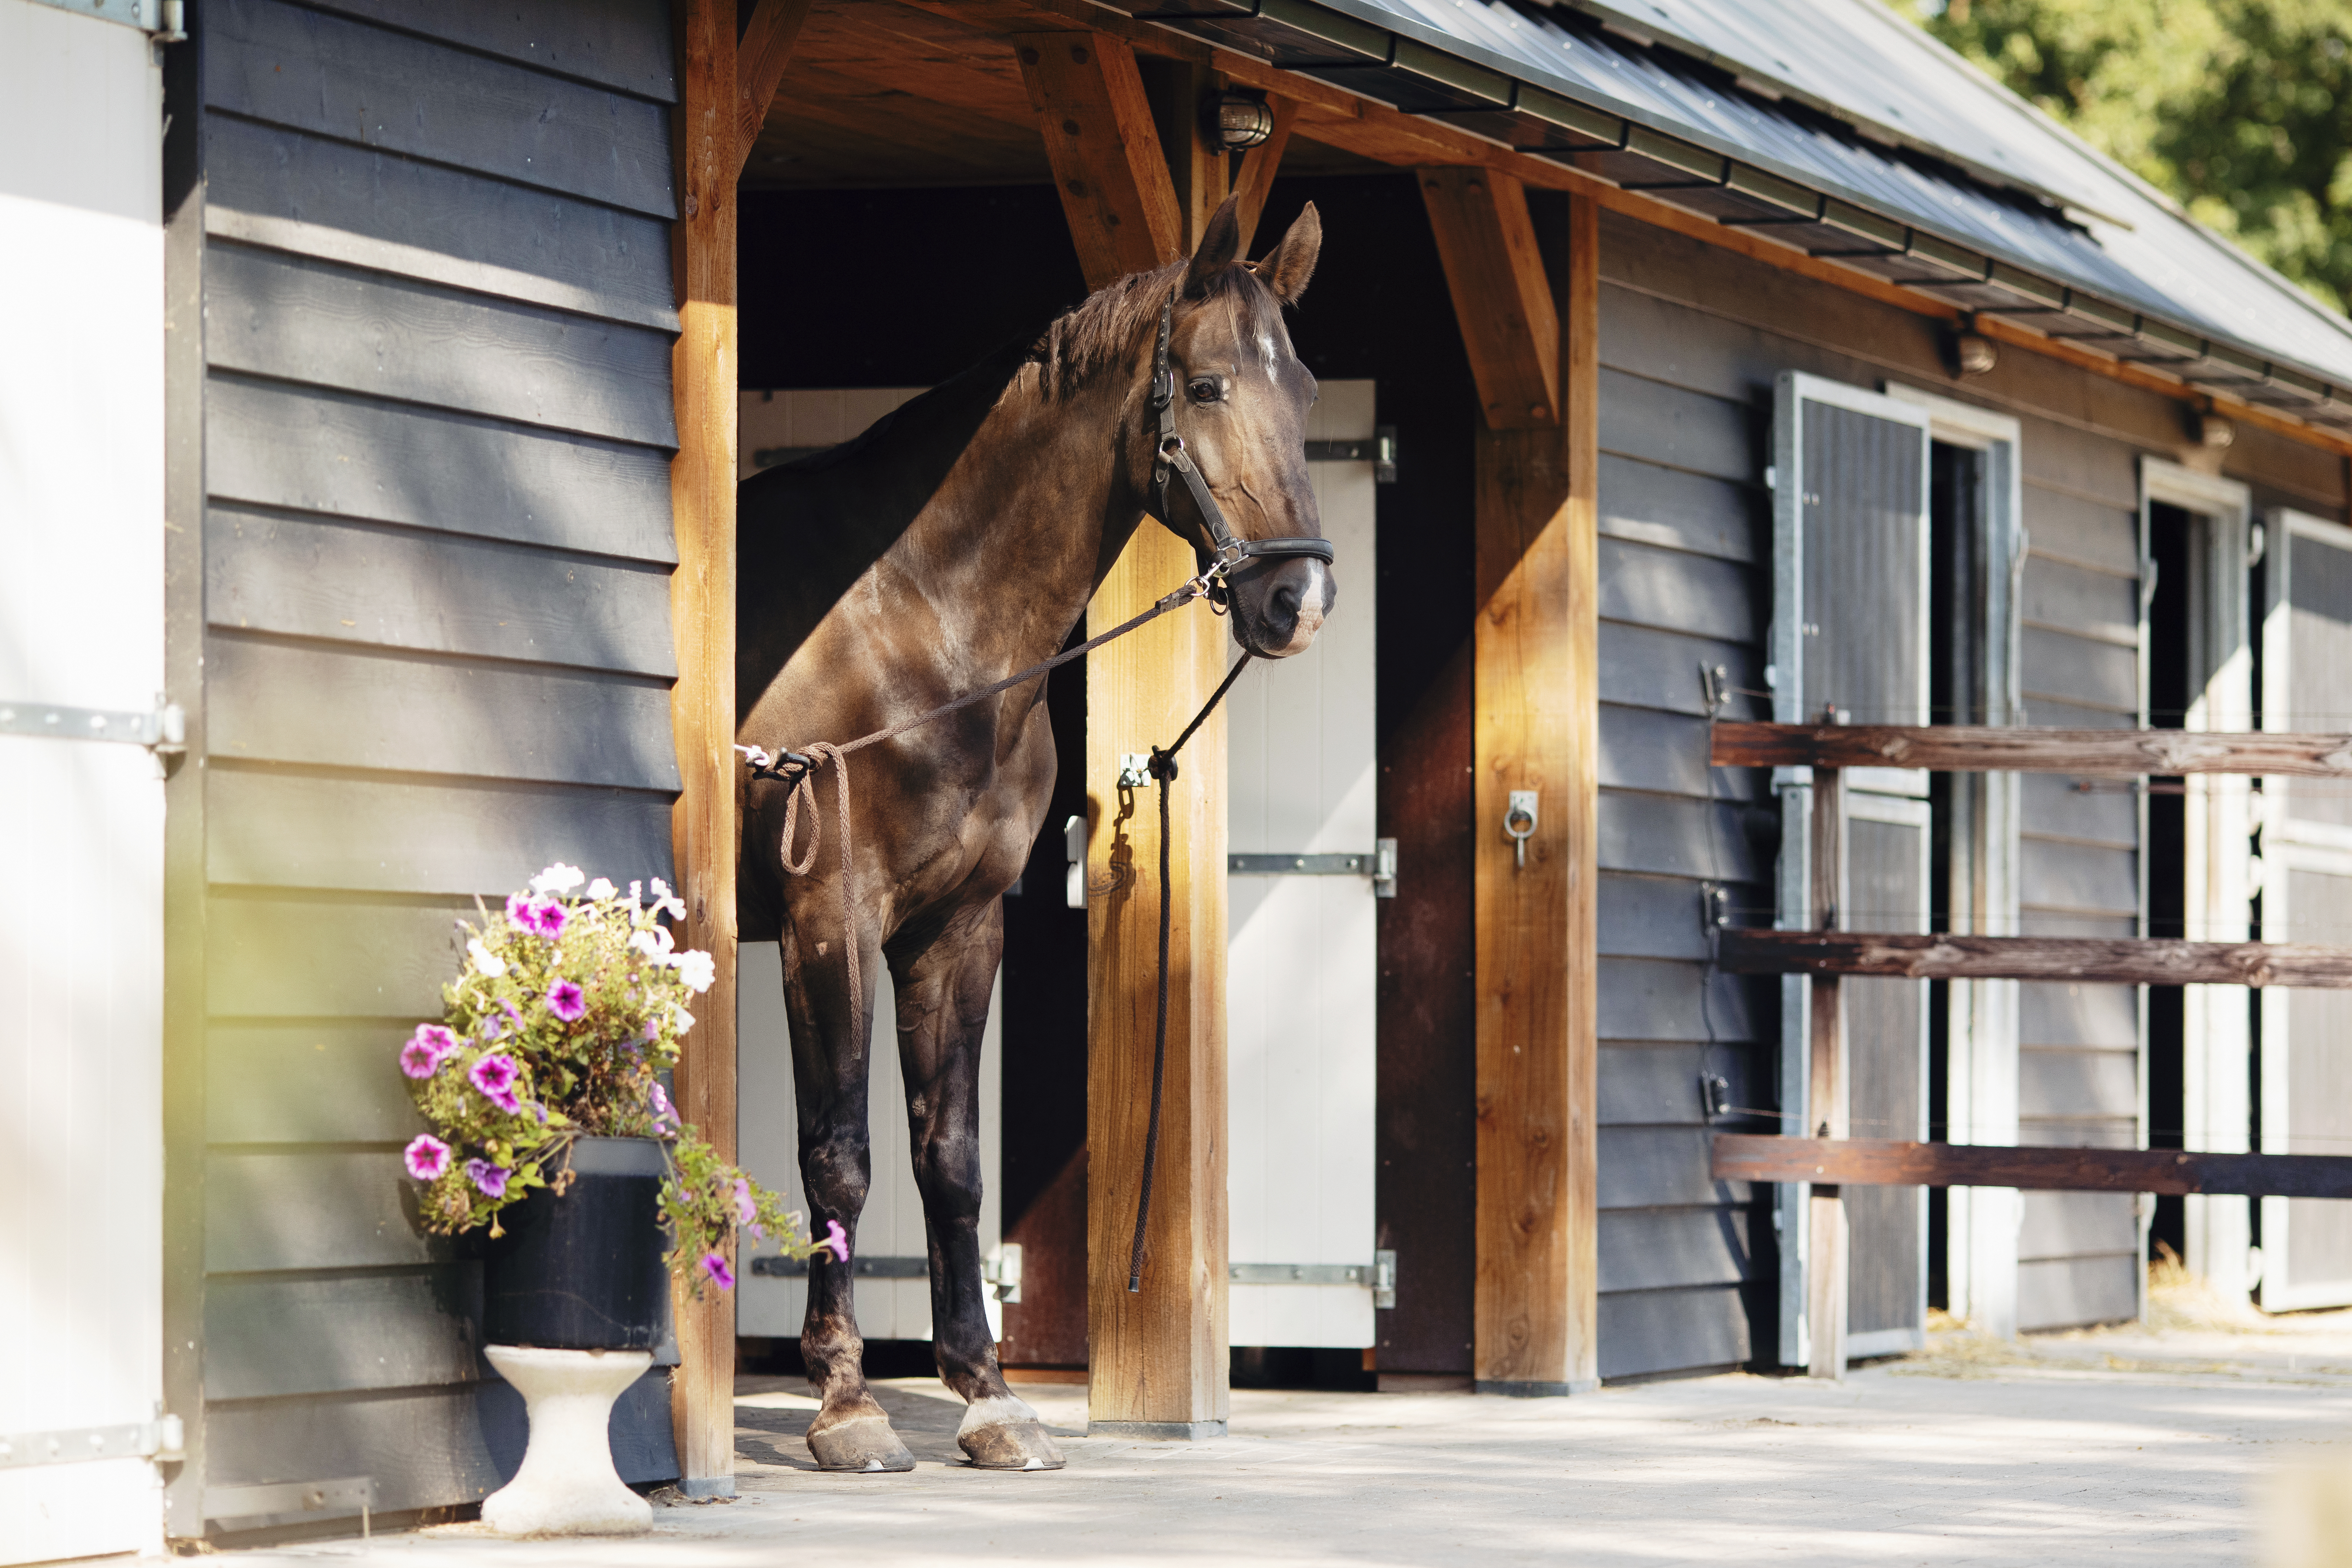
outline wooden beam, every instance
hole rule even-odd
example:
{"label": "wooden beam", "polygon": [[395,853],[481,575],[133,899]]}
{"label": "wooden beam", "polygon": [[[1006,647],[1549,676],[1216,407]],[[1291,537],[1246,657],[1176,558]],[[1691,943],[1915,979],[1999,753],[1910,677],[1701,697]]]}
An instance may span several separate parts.
{"label": "wooden beam", "polygon": [[1746,973],[1801,973],[1818,976],[1861,975],[1927,980],[2004,979],[2156,984],[2220,984],[2254,987],[2352,988],[2352,946],[2187,942],[2172,939],[2108,939],[1748,930],[1724,929],[1717,937],[1717,962],[1726,972]]}
{"label": "wooden beam", "polygon": [[[1560,1394],[1597,1386],[1597,763],[1598,744],[1597,385],[1598,254],[1595,208],[1573,202],[1555,314],[1565,329],[1552,363],[1565,363],[1564,419],[1546,426],[1504,423],[1478,432],[1474,741],[1477,1189],[1473,1364],[1478,1387],[1494,1392]],[[1504,827],[1513,791],[1536,791],[1537,824],[1522,864]],[[1525,311],[1519,273],[1504,243],[1492,239],[1465,253],[1502,263],[1486,280]],[[1481,289],[1455,289],[1465,331],[1483,308]],[[1458,210],[1493,215],[1503,209],[1483,198]]]}
{"label": "wooden beam", "polygon": [[1013,38],[1088,289],[1098,289],[1129,273],[1154,268],[1182,258],[1185,226],[1132,51],[1118,38],[1088,32],[1021,34]]}
{"label": "wooden beam", "polygon": [[[1149,1438],[1223,1436],[1229,1402],[1225,1016],[1225,723],[1222,710],[1203,723],[1179,759],[1179,778],[1169,785],[1116,788],[1122,755],[1171,742],[1226,671],[1226,624],[1199,605],[1164,618],[1087,657],[1087,773],[1089,804],[1087,1169],[1089,1432]],[[1190,546],[1148,519],[1088,606],[1089,636],[1139,613],[1195,570]],[[1162,897],[1171,901],[1167,1059],[1162,1120],[1141,1292],[1126,1288],[1150,1089],[1159,963],[1156,926]],[[1171,885],[1160,886],[1157,788],[1171,789]]]}
{"label": "wooden beam", "polygon": [[1266,141],[1241,153],[1232,184],[1232,193],[1237,199],[1235,214],[1241,235],[1240,254],[1249,257],[1255,231],[1299,111],[1297,101],[1286,97],[1270,96],[1267,103],[1273,116],[1273,128]]}
{"label": "wooden beam", "polygon": [[1521,181],[1493,169],[1423,169],[1419,180],[1487,426],[1494,430],[1555,427],[1559,424],[1559,325]]}
{"label": "wooden beam", "polygon": [[1197,248],[1208,221],[1228,195],[1229,158],[1223,148],[1210,136],[1201,117],[1203,102],[1223,88],[1222,78],[1203,65],[1189,60],[1151,58],[1138,61],[1138,70],[1151,110],[1181,221],[1178,250],[1186,256]]}
{"label": "wooden beam", "polygon": [[2105,776],[2128,776],[2216,773],[2352,778],[2352,735],[2265,732],[2234,734],[2170,730],[2134,731],[1968,726],[1811,726],[1724,721],[1713,726],[1712,763],[1718,766],[1901,767],[1949,772],[2033,772]]}
{"label": "wooden beam", "polygon": [[2161,1195],[2226,1194],[2290,1197],[2352,1198],[2352,1156],[2220,1153],[2157,1150],[1992,1146],[1717,1133],[1713,1139],[1711,1174],[1717,1181],[1831,1183],[1863,1185],[1989,1186],[2038,1190],[2142,1192]]}
{"label": "wooden beam", "polygon": [[738,176],[750,155],[792,58],[793,49],[814,0],[759,0],[737,47],[738,101],[734,165]]}
{"label": "wooden beam", "polygon": [[[671,1092],[681,1116],[730,1162],[736,1152],[736,784],[730,747],[735,737],[734,556],[737,406],[737,30],[733,0],[673,0],[679,96],[673,132],[683,216],[673,227],[673,266],[681,331],[673,350],[674,400],[679,444],[671,485],[677,564],[672,574],[671,612],[678,676],[672,695],[673,729],[683,788],[673,816],[673,848],[677,889],[688,910],[679,943],[712,953],[716,978],[698,1004]],[[698,1302],[679,1289],[673,1302],[681,1363],[672,1381],[674,1428],[683,1490],[698,1496],[733,1495],[734,1301],[715,1290]]]}

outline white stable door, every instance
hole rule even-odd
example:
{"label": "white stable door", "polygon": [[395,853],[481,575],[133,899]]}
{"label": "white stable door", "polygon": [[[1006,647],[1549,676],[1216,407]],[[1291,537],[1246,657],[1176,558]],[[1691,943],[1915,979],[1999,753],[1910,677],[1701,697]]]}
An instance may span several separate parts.
{"label": "white stable door", "polygon": [[[877,984],[870,1086],[871,1186],[857,1234],[856,1305],[861,1331],[868,1340],[928,1340],[933,1334],[922,1202],[914,1183],[904,1083],[896,1053],[895,1001],[887,972]],[[775,942],[745,943],[740,948],[738,1004],[739,1150],[743,1168],[805,1212],[806,1197],[799,1169],[789,1026],[782,1005],[780,950]],[[740,403],[740,471],[742,476],[845,441],[925,389],[918,388],[744,391]],[[756,1262],[739,1270],[737,1329],[740,1334],[798,1340],[806,1309],[805,1275],[761,1272]],[[1001,980],[991,1007],[982,1050],[981,1097],[982,1165],[985,1184],[979,1232],[983,1257],[997,1249],[999,1234]],[[985,1293],[992,1336],[1002,1338],[997,1289]]]}
{"label": "white stable door", "polygon": [[[1375,1239],[1375,903],[1368,869],[1337,874],[1253,871],[1229,875],[1228,1059],[1229,1063],[1230,1342],[1236,1345],[1363,1347],[1375,1343],[1370,1272]],[[1229,854],[1234,856],[1373,855],[1376,830],[1374,468],[1370,461],[1310,462],[1324,531],[1334,542],[1339,595],[1333,614],[1306,654],[1253,668],[1227,698]],[[1374,383],[1325,381],[1309,421],[1310,442],[1370,441],[1374,435]],[[1358,1282],[1323,1283],[1334,1265],[1358,1268]]]}
{"label": "white stable door", "polygon": [[[0,861],[9,895],[0,902],[0,1435],[16,1451],[0,1472],[0,1563],[162,1549],[162,1495],[152,1449],[162,1388],[162,1127],[163,785],[156,762],[140,745],[20,732],[33,714],[58,707],[152,715],[163,680],[163,280],[160,80],[142,32],[26,0],[0,0]],[[85,715],[54,728],[98,734]]]}

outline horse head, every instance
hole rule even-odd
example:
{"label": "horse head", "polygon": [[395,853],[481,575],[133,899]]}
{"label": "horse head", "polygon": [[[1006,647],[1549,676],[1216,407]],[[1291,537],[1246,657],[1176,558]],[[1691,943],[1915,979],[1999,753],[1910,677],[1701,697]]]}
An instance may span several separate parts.
{"label": "horse head", "polygon": [[[1318,216],[1310,203],[1275,249],[1256,263],[1237,260],[1241,239],[1234,199],[1219,207],[1177,286],[1169,340],[1169,366],[1173,377],[1172,426],[1237,540],[1320,540],[1319,515],[1304,454],[1307,412],[1317,399],[1317,381],[1293,351],[1281,312],[1301,297],[1316,265],[1321,237]],[[1266,658],[1304,652],[1334,604],[1337,584],[1330,565],[1313,554],[1246,555],[1224,577],[1234,638],[1249,653]],[[1209,557],[1215,549],[1210,522],[1183,484],[1171,484],[1162,522]],[[1146,433],[1157,447],[1161,426],[1155,422]]]}

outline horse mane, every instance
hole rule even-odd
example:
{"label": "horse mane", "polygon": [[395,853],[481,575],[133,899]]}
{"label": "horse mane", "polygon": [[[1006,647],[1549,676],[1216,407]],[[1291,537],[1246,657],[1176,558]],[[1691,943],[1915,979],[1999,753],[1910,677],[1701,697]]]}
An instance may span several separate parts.
{"label": "horse mane", "polygon": [[[1104,371],[1124,369],[1139,335],[1156,334],[1159,313],[1190,264],[1181,260],[1150,271],[1131,274],[1104,287],[1047,326],[1032,345],[1028,360],[1039,368],[1042,393],[1050,400],[1071,395]],[[1208,278],[1189,300],[1201,303],[1231,293],[1239,293],[1247,309],[1272,296],[1247,264],[1237,261]]]}

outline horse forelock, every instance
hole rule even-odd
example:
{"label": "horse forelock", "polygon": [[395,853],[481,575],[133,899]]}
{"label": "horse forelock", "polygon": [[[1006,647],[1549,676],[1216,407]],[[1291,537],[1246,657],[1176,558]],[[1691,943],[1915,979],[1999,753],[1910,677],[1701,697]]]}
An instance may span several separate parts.
{"label": "horse forelock", "polygon": [[[1073,395],[1103,374],[1125,371],[1139,342],[1156,334],[1160,311],[1188,266],[1180,261],[1150,272],[1132,274],[1109,284],[1049,325],[1032,347],[1031,361],[1039,367],[1044,395],[1055,398]],[[1239,308],[1243,321],[1268,311],[1279,321],[1280,307],[1272,293],[1245,263],[1236,262],[1206,279],[1199,295],[1187,297],[1186,304],[1203,305],[1223,298]]]}

